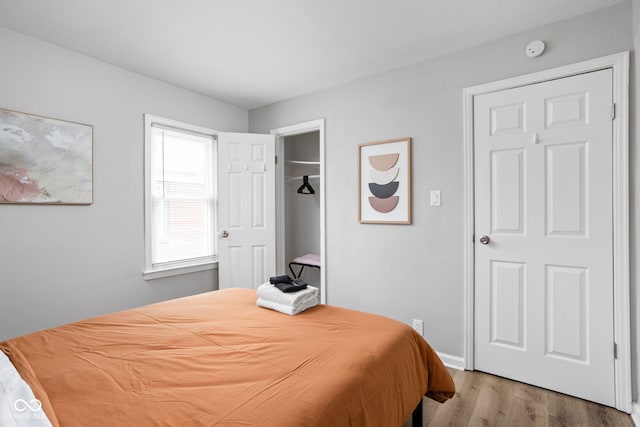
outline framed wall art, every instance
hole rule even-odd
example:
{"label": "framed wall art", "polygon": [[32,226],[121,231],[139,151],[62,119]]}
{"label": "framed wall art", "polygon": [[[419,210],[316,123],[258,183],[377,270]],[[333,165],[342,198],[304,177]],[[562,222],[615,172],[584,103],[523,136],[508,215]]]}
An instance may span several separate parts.
{"label": "framed wall art", "polygon": [[74,204],[87,205],[93,203],[93,126],[13,111],[0,109],[0,204]]}
{"label": "framed wall art", "polygon": [[358,148],[358,219],[360,223],[399,224],[411,224],[411,137],[360,144]]}

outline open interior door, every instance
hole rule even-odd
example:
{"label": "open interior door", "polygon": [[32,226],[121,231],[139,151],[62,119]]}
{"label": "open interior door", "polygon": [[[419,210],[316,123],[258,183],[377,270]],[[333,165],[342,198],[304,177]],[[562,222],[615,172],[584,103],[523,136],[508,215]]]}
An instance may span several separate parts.
{"label": "open interior door", "polygon": [[276,264],[275,259],[275,140],[274,135],[230,133],[219,133],[218,138],[218,208],[219,216],[218,239],[219,289],[236,287],[255,288],[275,275]]}

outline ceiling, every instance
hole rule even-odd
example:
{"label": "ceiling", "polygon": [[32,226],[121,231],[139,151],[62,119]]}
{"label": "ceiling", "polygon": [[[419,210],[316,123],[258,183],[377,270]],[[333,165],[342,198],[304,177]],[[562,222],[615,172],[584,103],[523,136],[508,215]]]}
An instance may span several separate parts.
{"label": "ceiling", "polygon": [[249,109],[340,84],[470,47],[481,43],[616,4],[623,0],[258,0],[0,0],[0,26],[30,35],[117,66]]}

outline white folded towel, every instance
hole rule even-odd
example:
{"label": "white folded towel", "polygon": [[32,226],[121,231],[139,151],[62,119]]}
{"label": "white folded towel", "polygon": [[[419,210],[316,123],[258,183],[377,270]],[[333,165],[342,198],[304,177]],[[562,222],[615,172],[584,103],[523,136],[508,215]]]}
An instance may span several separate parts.
{"label": "white folded towel", "polygon": [[[284,293],[268,282],[258,287],[257,291],[258,299],[257,305],[277,310],[287,314],[296,314],[318,304],[318,288],[311,286],[307,286],[307,288],[296,292]],[[265,305],[264,302],[273,304]],[[280,310],[278,308],[284,308]]]}
{"label": "white folded towel", "polygon": [[258,297],[257,304],[258,306],[266,308],[290,315],[296,315],[308,309],[318,305],[317,296],[313,299],[308,301],[304,304],[299,304],[294,310],[294,307],[289,305],[277,303],[270,300],[266,300]]}
{"label": "white folded towel", "polygon": [[286,305],[295,306],[308,299],[317,298],[319,290],[315,287],[307,285],[307,288],[296,292],[285,293],[269,283],[264,283],[257,288],[257,294],[259,298],[275,302]]}

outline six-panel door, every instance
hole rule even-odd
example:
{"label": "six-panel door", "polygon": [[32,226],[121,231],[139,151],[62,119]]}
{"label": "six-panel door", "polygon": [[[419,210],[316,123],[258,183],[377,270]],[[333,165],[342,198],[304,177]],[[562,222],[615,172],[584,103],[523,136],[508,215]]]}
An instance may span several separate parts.
{"label": "six-panel door", "polygon": [[218,140],[219,194],[218,202],[219,222],[218,257],[219,261],[219,289],[234,287],[255,288],[275,275],[275,141],[274,135],[227,133],[221,133]]}
{"label": "six-panel door", "polygon": [[[609,69],[478,96],[474,100],[475,198],[475,365],[477,369],[612,406],[614,402],[612,219],[612,71]],[[489,244],[479,243],[482,235],[489,237]]]}

